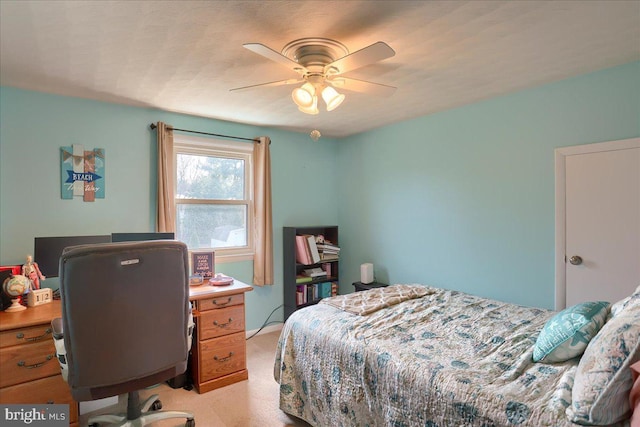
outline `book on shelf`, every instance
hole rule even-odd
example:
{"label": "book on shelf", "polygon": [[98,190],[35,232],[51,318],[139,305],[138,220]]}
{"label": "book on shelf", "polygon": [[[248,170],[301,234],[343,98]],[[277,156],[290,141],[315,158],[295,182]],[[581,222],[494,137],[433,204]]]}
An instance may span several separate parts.
{"label": "book on shelf", "polygon": [[296,282],[297,284],[310,282],[314,279],[312,277],[303,275],[297,275],[296,278]]}
{"label": "book on shelf", "polygon": [[317,301],[324,298],[335,296],[337,295],[338,285],[336,282],[321,282],[323,283],[301,284],[296,286],[296,305],[298,306]]}
{"label": "book on shelf", "polygon": [[325,241],[321,243],[317,243],[317,247],[320,253],[321,261],[337,261],[339,257],[340,247],[330,242],[325,240]]}
{"label": "book on shelf", "polygon": [[300,235],[296,235],[296,262],[307,265],[312,264],[310,252],[308,246],[308,242],[305,236]]}
{"label": "book on shelf", "polygon": [[321,261],[337,261],[339,260],[339,256],[335,254],[322,253],[321,256]]}
{"label": "book on shelf", "polygon": [[317,243],[316,245],[318,249],[324,252],[328,252],[339,253],[340,249],[338,246],[328,243]]}
{"label": "book on shelf", "polygon": [[312,263],[316,263],[320,262],[320,256],[316,243],[316,237],[313,235],[305,235],[311,257]]}
{"label": "book on shelf", "polygon": [[327,272],[322,269],[322,268],[317,267],[315,268],[307,269],[303,270],[303,275],[312,278],[327,276]]}
{"label": "book on shelf", "polygon": [[332,264],[330,263],[323,263],[321,266],[322,269],[326,272],[328,277],[332,276]]}
{"label": "book on shelf", "polygon": [[323,235],[317,235],[303,234],[295,236],[296,244],[296,262],[305,265],[317,264],[323,261],[337,261],[339,257],[340,248],[336,245],[324,239]]}
{"label": "book on shelf", "polygon": [[302,305],[306,303],[307,302],[306,297],[306,285],[298,285],[296,291],[296,305]]}
{"label": "book on shelf", "polygon": [[317,295],[317,286],[313,285],[308,285],[307,288],[307,302],[311,302],[316,300],[318,298]]}
{"label": "book on shelf", "polygon": [[332,283],[330,282],[324,282],[319,284],[319,297],[322,298],[331,297],[332,295]]}

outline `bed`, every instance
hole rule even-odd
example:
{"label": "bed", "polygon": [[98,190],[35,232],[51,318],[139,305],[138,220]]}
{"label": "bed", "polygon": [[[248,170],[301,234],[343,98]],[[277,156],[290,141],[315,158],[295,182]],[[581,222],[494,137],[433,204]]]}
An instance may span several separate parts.
{"label": "bed", "polygon": [[[359,426],[430,427],[463,426],[577,426],[572,421],[595,424],[616,419],[603,425],[628,425],[629,407],[609,408],[621,404],[620,390],[615,389],[615,399],[605,402],[604,415],[592,414],[589,399],[598,401],[598,396],[588,395],[596,384],[599,392],[611,385],[591,376],[603,366],[581,366],[580,361],[588,355],[594,360],[604,360],[601,348],[606,337],[599,338],[610,321],[613,311],[607,302],[596,331],[587,339],[585,355],[560,362],[533,362],[533,354],[542,330],[558,319],[559,313],[547,310],[510,304],[454,291],[419,285],[396,285],[388,287],[325,299],[321,303],[294,312],[283,326],[276,351],[274,375],[280,386],[280,409],[317,427]],[[615,343],[624,354],[617,363],[618,376],[634,360],[638,360],[638,327],[640,319],[640,294],[618,303],[617,310],[626,309],[622,324],[633,326],[622,334],[626,341]],[[587,390],[586,397],[573,395],[576,381]],[[622,377],[622,394],[631,381],[631,373],[628,380]],[[567,343],[572,345],[581,341],[574,336]],[[552,327],[551,336],[558,333]]]}

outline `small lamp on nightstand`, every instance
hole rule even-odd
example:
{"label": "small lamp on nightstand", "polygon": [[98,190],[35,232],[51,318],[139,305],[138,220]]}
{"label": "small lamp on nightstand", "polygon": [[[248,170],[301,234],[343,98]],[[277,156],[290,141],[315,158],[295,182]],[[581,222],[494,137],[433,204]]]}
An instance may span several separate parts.
{"label": "small lamp on nightstand", "polygon": [[365,264],[361,264],[361,278],[360,282],[364,284],[374,283],[374,275],[373,264],[371,263],[363,263]]}

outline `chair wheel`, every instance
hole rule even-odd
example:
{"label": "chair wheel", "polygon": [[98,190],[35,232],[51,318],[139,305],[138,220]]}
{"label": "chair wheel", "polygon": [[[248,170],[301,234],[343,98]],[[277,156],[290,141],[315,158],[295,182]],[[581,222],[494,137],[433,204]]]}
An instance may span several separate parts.
{"label": "chair wheel", "polygon": [[187,419],[186,424],[185,422],[185,427],[195,427],[195,419]]}
{"label": "chair wheel", "polygon": [[99,427],[99,424],[97,423],[91,423],[93,424],[89,424],[88,427]]}
{"label": "chair wheel", "polygon": [[162,404],[160,400],[155,400],[157,401],[154,401],[150,408],[150,410],[155,411],[162,409]]}

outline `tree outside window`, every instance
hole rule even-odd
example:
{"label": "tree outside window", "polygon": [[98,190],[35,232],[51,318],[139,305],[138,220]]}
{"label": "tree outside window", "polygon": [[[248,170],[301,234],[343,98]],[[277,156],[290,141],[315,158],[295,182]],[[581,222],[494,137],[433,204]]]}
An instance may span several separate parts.
{"label": "tree outside window", "polygon": [[251,203],[251,152],[246,149],[249,144],[237,143],[238,149],[233,150],[228,143],[216,144],[208,140],[206,146],[188,144],[181,141],[176,144],[176,192],[176,238],[186,243],[190,249],[215,249],[217,260],[220,256],[244,254],[252,252],[250,235],[251,223],[250,211]]}

